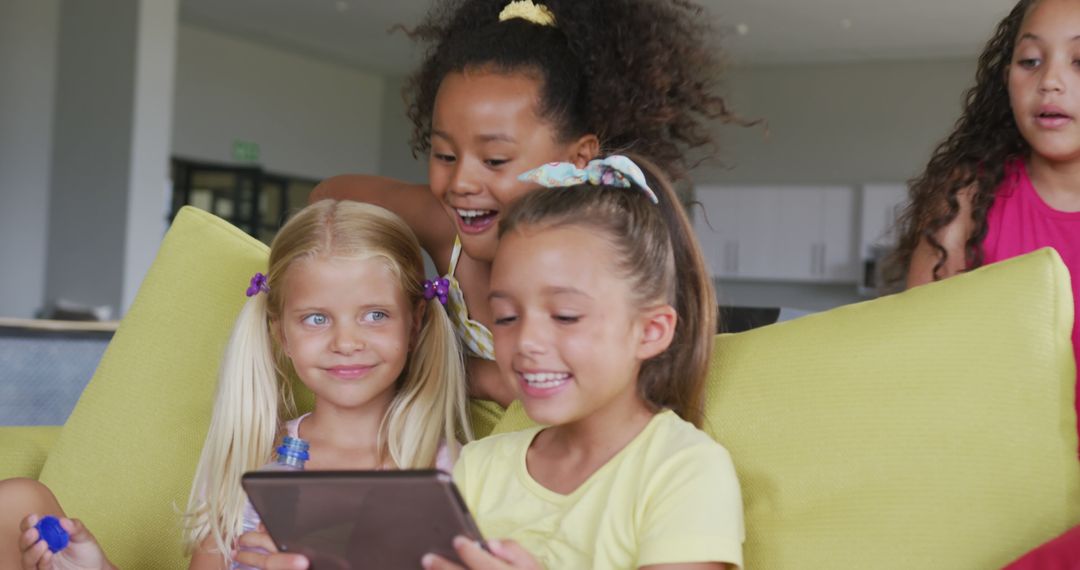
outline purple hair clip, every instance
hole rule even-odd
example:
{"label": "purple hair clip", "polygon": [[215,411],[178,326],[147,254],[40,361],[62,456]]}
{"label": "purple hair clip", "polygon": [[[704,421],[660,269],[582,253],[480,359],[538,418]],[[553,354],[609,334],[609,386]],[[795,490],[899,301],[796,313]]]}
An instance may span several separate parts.
{"label": "purple hair clip", "polygon": [[266,275],[258,271],[250,280],[250,284],[246,292],[246,296],[250,298],[257,295],[261,292],[269,293],[270,289],[268,284]]}
{"label": "purple hair clip", "polygon": [[448,279],[444,278],[440,278],[433,280],[425,280],[423,283],[423,294],[425,299],[431,300],[437,297],[441,304],[446,306],[448,302],[448,297],[450,284]]}

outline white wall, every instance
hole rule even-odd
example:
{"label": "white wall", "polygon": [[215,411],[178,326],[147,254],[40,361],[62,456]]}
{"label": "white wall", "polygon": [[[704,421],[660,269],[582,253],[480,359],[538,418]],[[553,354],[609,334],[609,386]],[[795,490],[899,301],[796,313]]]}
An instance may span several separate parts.
{"label": "white wall", "polygon": [[[101,172],[110,180],[133,176],[146,191],[138,201],[125,204],[118,192],[69,192],[62,201],[64,209],[50,212],[50,188],[95,188],[101,185],[81,175],[79,180],[56,179],[54,157],[83,166],[85,153],[72,151],[70,137],[55,138],[54,129],[109,132],[103,125],[117,124],[123,108],[130,112],[130,94],[92,103],[74,96],[56,108],[61,30],[60,0],[6,0],[0,3],[0,269],[0,316],[29,317],[51,297],[65,296],[89,303],[116,305],[115,292],[122,289],[126,305],[137,287],[142,267],[155,253],[157,239],[122,245],[126,224],[111,224],[87,229],[85,212],[103,209],[131,214],[128,226],[159,223],[164,180],[148,172],[123,168],[121,172]],[[263,166],[275,172],[318,179],[343,172],[381,172],[383,147],[394,148],[388,168],[397,177],[422,180],[424,172],[410,167],[407,125],[400,99],[400,79],[393,79],[393,96],[387,93],[386,80],[377,75],[184,23],[177,30],[175,98],[171,117],[146,118],[151,109],[139,107],[140,122],[173,129],[169,154],[203,160],[232,163],[232,141],[242,139],[260,143]],[[57,278],[63,271],[95,271],[114,286],[84,286],[75,295],[59,286],[72,280]],[[106,153],[128,152],[128,136],[100,138],[96,148]],[[151,60],[161,54],[147,52],[130,66],[147,65],[140,78],[169,71]],[[50,254],[50,224],[58,243],[68,243],[75,234],[86,247],[60,246]],[[107,259],[87,253],[105,241],[116,244]],[[67,69],[81,69],[77,51],[68,55]],[[124,258],[139,259],[139,266],[125,271]],[[383,130],[383,115],[389,111],[394,128]],[[168,104],[169,93],[160,93],[152,99]],[[66,85],[67,92],[81,92],[80,85]],[[125,53],[135,54],[134,44]]]}
{"label": "white wall", "polygon": [[56,94],[52,151],[45,293],[46,303],[62,298],[86,305],[111,307],[113,316],[120,313],[128,302],[155,254],[164,229],[162,203],[164,182],[168,175],[170,97],[178,0],[113,0],[105,3],[63,2],[59,19]]}
{"label": "white wall", "polygon": [[259,143],[263,167],[274,172],[318,179],[345,172],[376,172],[380,165],[382,109],[385,81],[381,77],[338,64],[321,61],[268,45],[238,38],[183,22],[179,30],[178,54],[173,129],[173,155],[186,158],[233,163],[232,144],[238,139]]}
{"label": "white wall", "polygon": [[974,81],[975,59],[951,61],[884,62],[735,68],[726,79],[727,91],[733,109],[746,118],[765,118],[768,129],[725,126],[718,129],[723,167],[707,164],[693,173],[694,180],[704,183],[840,184],[905,180],[917,174],[925,165],[934,146],[947,134],[960,113],[963,93]]}
{"label": "white wall", "polygon": [[29,318],[44,303],[45,261],[56,64],[56,48],[59,12],[59,0],[4,0],[0,5],[0,316]]}
{"label": "white wall", "polygon": [[410,142],[413,126],[406,115],[406,108],[402,93],[406,79],[402,77],[388,77],[382,105],[383,117],[381,140],[382,153],[378,174],[410,182],[423,183],[427,182],[427,162],[425,157],[414,158],[410,149]]}
{"label": "white wall", "polygon": [[131,162],[127,210],[124,273],[122,285],[122,307],[125,312],[131,305],[145,276],[152,264],[168,227],[171,134],[177,40],[177,25],[179,0],[142,0],[138,10],[139,20],[136,36],[137,47],[136,52]]}
{"label": "white wall", "polygon": [[[725,80],[730,105],[743,117],[766,119],[768,128],[725,126],[717,129],[722,164],[706,163],[690,173],[696,184],[859,184],[871,182],[902,182],[918,174],[925,165],[934,146],[947,135],[961,111],[963,93],[974,80],[975,61],[947,61],[885,62],[734,68]],[[753,306],[781,306],[820,310],[860,300],[853,285],[812,285],[719,281],[722,303]]]}
{"label": "white wall", "polygon": [[[178,31],[177,68],[172,141],[173,155],[232,163],[231,148],[235,138],[259,142],[264,166],[277,172],[315,178],[346,172],[375,172],[417,182],[425,180],[425,162],[411,159],[407,142],[411,130],[400,97],[402,79],[382,77],[182,22]],[[934,144],[944,136],[959,113],[961,94],[973,79],[973,61],[935,61],[735,68],[726,78],[730,102],[741,115],[768,119],[768,131],[727,126],[719,129],[723,165],[705,164],[691,173],[702,184],[821,184],[901,181],[915,175],[925,163]],[[0,266],[0,315],[29,316],[43,301],[53,96],[55,89],[58,0],[7,0],[0,3]],[[850,287],[773,285],[721,282],[727,303],[823,308],[858,299]]]}

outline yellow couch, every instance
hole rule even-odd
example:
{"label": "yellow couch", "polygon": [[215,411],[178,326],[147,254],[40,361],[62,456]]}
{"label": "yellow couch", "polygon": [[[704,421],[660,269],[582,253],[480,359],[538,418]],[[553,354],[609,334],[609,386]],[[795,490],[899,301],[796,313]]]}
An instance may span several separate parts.
{"label": "yellow couch", "polygon": [[[747,530],[747,568],[994,568],[1080,521],[1080,478],[1073,401],[1075,374],[1069,338],[1073,313],[1067,272],[1055,252],[1044,250],[918,290],[740,334],[718,336],[709,391],[706,428],[732,452],[743,487]],[[264,268],[267,248],[222,221],[196,209],[184,209],[176,219],[136,299],[69,420],[58,428],[0,428],[0,477],[34,476],[52,487],[68,512],[87,521],[117,564],[124,568],[179,568],[187,566],[179,542],[180,516],[209,419],[217,364],[250,275]],[[505,431],[528,423],[518,407],[513,405],[495,430]]]}

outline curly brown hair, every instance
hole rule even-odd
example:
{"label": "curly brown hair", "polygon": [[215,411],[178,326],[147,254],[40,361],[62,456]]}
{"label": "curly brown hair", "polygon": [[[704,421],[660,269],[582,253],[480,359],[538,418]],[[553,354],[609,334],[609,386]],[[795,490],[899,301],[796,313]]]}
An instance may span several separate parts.
{"label": "curly brown hair", "polygon": [[975,86],[966,92],[964,110],[953,131],[935,150],[924,172],[910,182],[909,204],[898,221],[900,241],[887,266],[886,279],[894,284],[903,280],[917,246],[924,238],[939,256],[933,270],[933,279],[938,280],[948,254],[936,236],[937,232],[955,220],[960,208],[958,194],[968,188],[973,190],[971,197],[973,229],[965,244],[965,265],[971,269],[983,264],[982,242],[987,234],[987,214],[994,200],[996,190],[1004,178],[1006,165],[1011,161],[1028,155],[1031,149],[1018,130],[1011,108],[1006,81],[1018,34],[1025,17],[1038,0],[1021,0],[1000,23],[978,59]]}
{"label": "curly brown hair", "polygon": [[410,36],[428,46],[424,62],[407,83],[404,91],[414,129],[411,142],[414,156],[429,152],[434,99],[446,74],[485,66],[500,72],[538,74],[542,82],[539,114],[553,124],[562,142],[587,134],[597,134],[605,151],[632,152],[651,157],[670,177],[679,178],[686,169],[685,150],[714,144],[708,121],[739,122],[715,90],[721,73],[717,50],[708,46],[709,20],[700,7],[687,0],[547,0],[543,2],[556,18],[556,26],[541,26],[518,18],[500,23],[498,16],[509,0],[447,0],[438,3],[419,26],[408,30]]}

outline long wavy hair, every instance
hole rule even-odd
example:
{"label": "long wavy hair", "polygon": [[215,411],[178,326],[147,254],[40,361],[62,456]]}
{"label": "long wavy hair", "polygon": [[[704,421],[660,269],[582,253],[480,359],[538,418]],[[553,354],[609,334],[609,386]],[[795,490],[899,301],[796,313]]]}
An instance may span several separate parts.
{"label": "long wavy hair", "polygon": [[978,59],[975,86],[966,92],[963,112],[950,135],[936,147],[926,168],[920,176],[910,181],[909,204],[898,221],[900,241],[886,267],[886,280],[894,284],[904,280],[916,247],[924,239],[939,256],[933,270],[934,279],[940,279],[948,254],[936,234],[956,219],[960,209],[958,194],[970,189],[973,227],[964,247],[965,267],[974,268],[983,264],[982,242],[987,234],[987,216],[998,187],[1004,179],[1006,166],[1010,161],[1028,156],[1030,147],[1019,131],[1012,112],[1007,86],[1007,76],[1020,28],[1027,14],[1039,0],[1021,0],[1000,23]]}

